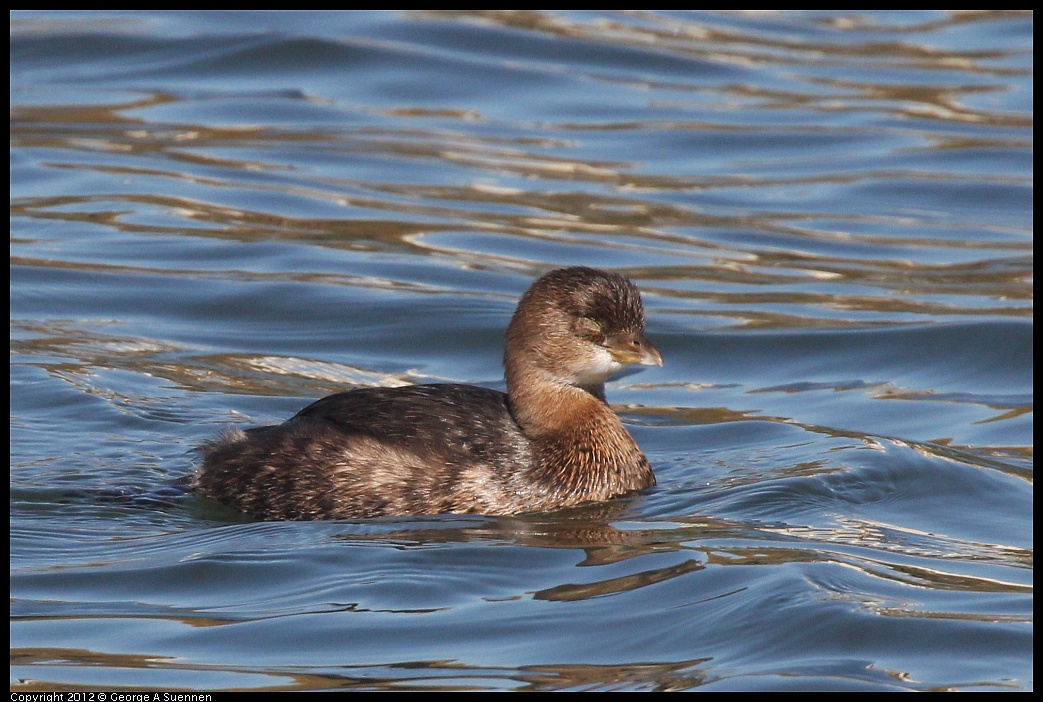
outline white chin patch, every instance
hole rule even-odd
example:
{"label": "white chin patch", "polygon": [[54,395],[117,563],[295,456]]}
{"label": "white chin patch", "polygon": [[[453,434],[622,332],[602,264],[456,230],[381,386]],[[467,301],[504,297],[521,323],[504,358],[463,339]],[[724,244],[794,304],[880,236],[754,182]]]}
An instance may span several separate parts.
{"label": "white chin patch", "polygon": [[595,352],[594,356],[582,371],[575,374],[574,381],[576,385],[584,385],[604,383],[608,376],[625,368],[626,365],[615,361],[607,350],[599,348]]}

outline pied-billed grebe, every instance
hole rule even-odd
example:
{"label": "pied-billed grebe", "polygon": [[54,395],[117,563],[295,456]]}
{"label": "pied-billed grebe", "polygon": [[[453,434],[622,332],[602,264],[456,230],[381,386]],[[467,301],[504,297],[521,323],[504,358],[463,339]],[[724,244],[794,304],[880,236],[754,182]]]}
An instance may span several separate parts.
{"label": "pied-billed grebe", "polygon": [[612,498],[656,484],[649,462],[605,400],[604,384],[609,374],[630,364],[663,365],[659,352],[644,336],[644,311],[638,288],[624,275],[583,267],[556,270],[538,279],[522,297],[507,330],[504,361],[507,393],[461,384],[440,384],[358,389],[321,398],[281,425],[233,431],[202,447],[203,461],[193,480],[197,494],[212,498],[257,518],[268,520],[336,519],[447,513],[512,514],[543,511]]}

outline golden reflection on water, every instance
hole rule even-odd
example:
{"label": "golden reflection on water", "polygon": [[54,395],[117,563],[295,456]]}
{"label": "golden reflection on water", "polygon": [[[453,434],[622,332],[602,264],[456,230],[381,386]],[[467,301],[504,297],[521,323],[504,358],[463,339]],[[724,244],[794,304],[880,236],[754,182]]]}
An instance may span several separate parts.
{"label": "golden reflection on water", "polygon": [[[387,52],[375,60],[394,76],[359,95],[273,75],[270,90],[236,81],[256,54],[230,50],[228,64],[193,66],[215,83],[186,88],[162,73],[111,76],[117,90],[84,77],[69,98],[59,89],[11,89],[12,367],[24,371],[22,403],[92,400],[75,452],[40,457],[12,442],[24,511],[56,509],[41,467],[76,480],[120,454],[123,464],[85,476],[140,482],[141,459],[123,444],[164,445],[170,473],[191,469],[181,452],[214,424],[250,422],[273,408],[261,400],[316,396],[353,386],[429,382],[461,356],[489,355],[489,363],[462,366],[491,382],[498,370],[502,324],[520,291],[506,289],[563,262],[614,267],[640,280],[654,328],[668,341],[665,375],[620,381],[608,393],[634,430],[645,431],[652,446],[663,440],[656,468],[671,479],[658,490],[607,505],[513,520],[468,520],[465,524],[348,525],[330,540],[389,553],[486,543],[541,554],[555,577],[537,581],[505,568],[481,604],[609,607],[630,593],[655,594],[679,616],[716,597],[723,604],[750,596],[745,583],[703,593],[706,576],[784,572],[808,588],[795,595],[814,602],[845,602],[861,618],[1031,624],[1031,548],[922,527],[910,505],[891,507],[903,467],[958,467],[961,486],[1032,486],[1029,389],[1011,386],[1026,370],[991,368],[974,357],[1011,341],[986,339],[965,361],[938,358],[933,347],[898,369],[857,368],[857,343],[819,358],[811,339],[819,330],[946,327],[946,323],[1032,325],[1031,98],[1005,100],[1031,72],[1023,49],[961,47],[946,34],[1032,17],[1031,11],[791,15],[781,11],[565,14],[543,11],[410,12],[405,18],[422,29],[473,26],[496,28],[493,37],[436,48],[423,32],[314,39],[314,46]],[[75,668],[112,669],[136,686],[156,671],[277,690],[690,689],[721,672],[712,660],[685,653],[668,662],[568,663],[495,668],[449,660],[408,660],[381,666],[213,665],[165,653],[169,637],[158,636],[157,650],[125,656],[89,648],[12,647],[12,664],[56,682],[12,679],[12,690],[85,689]],[[225,631],[250,618],[432,612],[407,605],[299,604],[283,591],[239,617],[178,608],[158,597],[152,612],[127,623]],[[431,86],[387,96],[425,62],[445,63],[490,80],[467,92]],[[12,21],[13,45],[23,32],[94,32],[119,40],[133,21]],[[745,340],[768,331],[752,352],[756,368],[718,352],[709,370],[698,355],[701,333]],[[403,329],[404,349],[378,346],[353,356],[356,325]],[[370,310],[339,310],[296,319],[334,285],[331,297],[347,307],[367,295],[380,297]],[[12,412],[13,434],[31,423],[36,443],[52,441],[37,414]],[[200,506],[201,513],[151,515],[166,522],[229,522]],[[122,560],[102,548],[78,556],[83,570]],[[62,501],[60,510],[103,513],[90,494]],[[532,82],[520,97],[482,95],[519,77]],[[871,660],[870,667],[896,682],[918,681],[906,671]],[[88,292],[108,297],[102,310],[63,304]],[[777,338],[801,341],[773,373]],[[90,611],[53,615],[55,622],[124,617]],[[445,354],[427,339],[475,332]],[[145,313],[137,306],[157,288],[168,305]],[[530,109],[554,89],[581,93]],[[705,449],[703,429],[734,433]],[[247,318],[210,317],[226,303]],[[148,424],[89,424],[113,415]],[[284,294],[277,313],[250,315]],[[872,342],[886,361],[893,337]],[[585,88],[614,96],[603,103],[581,94]],[[953,348],[971,335],[953,324]],[[242,329],[266,341],[236,341]],[[69,545],[48,535],[53,554]]]}

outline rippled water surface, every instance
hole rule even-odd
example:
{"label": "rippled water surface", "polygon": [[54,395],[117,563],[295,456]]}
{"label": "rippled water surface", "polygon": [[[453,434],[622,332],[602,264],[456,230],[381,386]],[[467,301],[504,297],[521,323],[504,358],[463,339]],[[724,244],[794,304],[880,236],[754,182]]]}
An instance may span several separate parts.
{"label": "rippled water surface", "polygon": [[[11,520],[11,689],[394,689],[399,690],[1032,689],[1032,103],[1033,15],[1020,11],[884,12],[22,13],[11,14]],[[193,470],[195,445],[231,427],[284,420],[315,397],[350,387],[450,380],[501,388],[502,333],[520,293],[543,271],[575,263],[623,271],[640,285],[665,366],[618,377],[607,395],[657,469],[658,487],[608,504],[514,518],[444,517],[315,523],[260,523],[180,493],[176,481]]]}

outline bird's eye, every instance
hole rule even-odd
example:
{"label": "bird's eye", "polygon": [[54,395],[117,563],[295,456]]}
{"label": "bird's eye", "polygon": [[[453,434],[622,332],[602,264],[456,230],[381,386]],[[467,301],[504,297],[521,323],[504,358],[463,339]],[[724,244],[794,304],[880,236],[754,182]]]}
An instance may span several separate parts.
{"label": "bird's eye", "polygon": [[601,333],[603,329],[602,325],[596,320],[590,317],[580,317],[580,323],[583,328],[589,331],[597,333]]}

